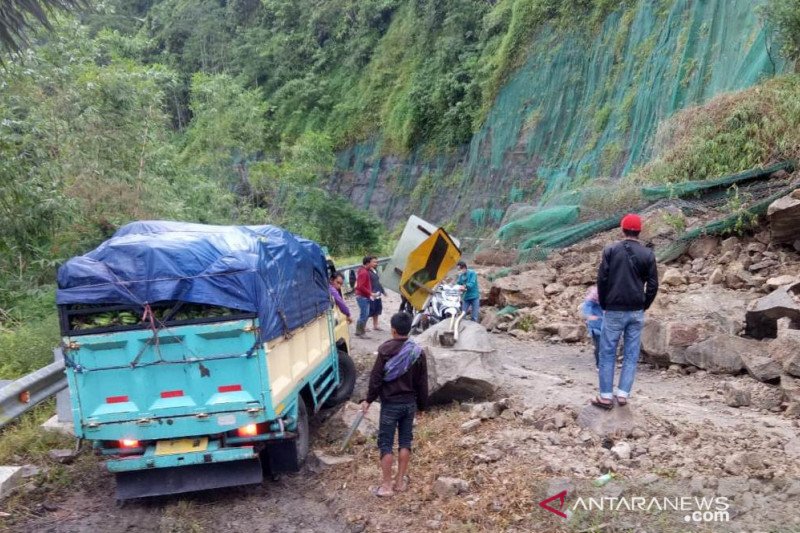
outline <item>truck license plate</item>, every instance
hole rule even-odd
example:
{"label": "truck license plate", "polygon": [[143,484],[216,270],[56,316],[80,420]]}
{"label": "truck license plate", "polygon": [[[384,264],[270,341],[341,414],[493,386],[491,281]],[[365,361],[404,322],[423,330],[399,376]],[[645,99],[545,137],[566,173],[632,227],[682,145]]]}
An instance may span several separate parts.
{"label": "truck license plate", "polygon": [[156,443],[155,455],[158,456],[176,454],[195,452],[206,451],[208,444],[208,437],[190,438],[170,440],[160,441]]}

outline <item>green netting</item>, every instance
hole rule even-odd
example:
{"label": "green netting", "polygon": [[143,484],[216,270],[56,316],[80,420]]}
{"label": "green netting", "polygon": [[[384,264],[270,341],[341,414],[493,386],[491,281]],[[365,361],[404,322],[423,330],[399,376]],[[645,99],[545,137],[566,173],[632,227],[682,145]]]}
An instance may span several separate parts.
{"label": "green netting", "polygon": [[[526,63],[503,88],[482,129],[473,138],[467,164],[468,174],[487,177],[523,156],[537,159],[537,178],[545,183],[546,195],[570,189],[576,180],[624,174],[651,157],[654,133],[659,122],[687,106],[702,103],[717,94],[745,88],[784,69],[786,65],[770,55],[769,36],[756,11],[759,2],[747,0],[709,0],[701,2],[690,0],[642,0],[619,9],[606,18],[599,32],[587,32],[582,27],[571,34],[545,27],[533,44]],[[498,187],[494,180],[485,186]]]}
{"label": "green netting", "polygon": [[[515,202],[521,191],[540,191],[549,206],[582,204],[593,189],[601,189],[596,179],[623,175],[652,158],[654,136],[659,123],[683,108],[703,103],[718,94],[743,89],[790,68],[773,49],[769,32],[758,16],[757,8],[763,1],[739,0],[641,0],[623,4],[593,31],[578,23],[573,31],[543,27],[530,45],[524,64],[510,76],[469,145],[442,159],[430,160],[418,149],[404,159],[382,157],[379,141],[368,142],[350,150],[337,160],[338,175],[354,173],[353,182],[363,186],[351,187],[354,203],[362,206],[385,199],[385,195],[371,194],[379,167],[383,176],[397,176],[396,182],[378,184],[389,192],[387,216],[392,222],[404,219],[410,212],[409,184],[422,174],[440,168],[445,176],[459,176],[431,205],[431,218],[437,222],[452,217],[472,218],[473,209],[491,207],[490,202],[503,197]],[[526,254],[535,254],[533,243]],[[485,212],[476,219],[487,221]],[[537,231],[556,229],[557,224]],[[560,194],[578,188],[579,192]]]}
{"label": "green netting", "polygon": [[499,316],[506,315],[511,315],[515,314],[518,310],[515,306],[507,305],[499,311],[498,311],[497,315]]}
{"label": "green netting", "polygon": [[709,191],[713,189],[727,187],[734,184],[739,184],[753,180],[767,178],[775,172],[782,170],[792,172],[795,167],[795,162],[790,160],[779,163],[763,168],[758,168],[710,180],[675,183],[659,186],[645,187],[641,189],[643,197],[649,200],[656,200],[664,198],[678,198]]}
{"label": "green netting", "polygon": [[674,242],[656,253],[657,260],[661,262],[668,262],[678,258],[688,249],[690,243],[696,238],[707,235],[720,235],[734,232],[736,228],[749,218],[764,215],[771,203],[791,192],[795,187],[786,187],[751,205],[732,214],[714,221],[706,225],[687,232]]}
{"label": "green netting", "polygon": [[547,249],[552,249],[565,247],[590,237],[598,233],[612,229],[617,226],[620,222],[622,215],[614,215],[614,216],[602,219],[595,220],[548,232],[539,234],[531,237],[521,244],[520,249],[527,250],[536,247]]}
{"label": "green netting", "polygon": [[506,211],[502,223],[504,225],[521,218],[532,214],[538,211],[539,207],[532,205],[528,205],[512,204]]}
{"label": "green netting", "polygon": [[472,210],[470,217],[473,226],[479,227],[483,227],[489,224],[498,224],[502,219],[504,212],[502,209],[492,208],[479,208]]}
{"label": "green netting", "polygon": [[512,269],[508,268],[503,268],[489,275],[488,278],[491,281],[510,275]]}
{"label": "green netting", "polygon": [[518,257],[518,261],[521,263],[530,263],[542,261],[546,260],[552,250],[539,247],[540,246],[535,246],[529,249],[520,251]]}
{"label": "green netting", "polygon": [[571,206],[562,206],[540,210],[534,213],[518,219],[505,225],[498,230],[497,235],[502,242],[507,243],[520,237],[554,228],[571,224],[578,220],[580,209],[576,204]]}

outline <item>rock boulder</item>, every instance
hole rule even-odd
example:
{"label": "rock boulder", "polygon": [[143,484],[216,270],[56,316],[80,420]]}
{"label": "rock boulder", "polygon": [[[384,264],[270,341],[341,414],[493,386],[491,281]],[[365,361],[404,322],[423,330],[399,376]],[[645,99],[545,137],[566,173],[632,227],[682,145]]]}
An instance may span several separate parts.
{"label": "rock boulder", "polygon": [[740,354],[745,367],[750,375],[757,380],[764,382],[768,382],[778,380],[781,374],[781,368],[779,364],[769,356],[759,355],[759,353],[763,353],[764,346],[761,352],[753,353],[742,353]]}
{"label": "rock boulder", "polygon": [[795,241],[800,233],[800,189],[794,191],[790,194],[775,201],[768,208],[767,215],[770,225],[770,231],[772,240],[778,242],[784,242],[791,243]]}
{"label": "rock boulder", "polygon": [[661,319],[647,317],[642,333],[642,351],[647,361],[660,366],[669,366],[669,364],[686,364],[686,351],[688,347],[701,341],[708,337],[714,327],[702,320],[684,321],[665,321]]}
{"label": "rock boulder", "polygon": [[743,369],[744,365],[742,358],[742,354],[760,353],[764,347],[757,341],[747,339],[724,333],[720,333],[689,347],[686,352],[686,359],[688,363],[712,373],[723,374],[738,374]]}
{"label": "rock boulder", "polygon": [[466,401],[491,399],[501,382],[498,371],[497,355],[489,333],[479,324],[469,321],[464,321],[460,324],[459,339],[453,347],[442,347],[439,342],[439,334],[447,330],[448,323],[440,323],[430,328],[417,337],[417,342],[426,350],[428,367],[430,399],[432,403],[448,403],[452,401]]}
{"label": "rock boulder", "polygon": [[678,286],[686,284],[687,280],[685,276],[681,271],[676,268],[668,268],[664,273],[662,277],[662,284],[670,286]]}
{"label": "rock boulder", "polygon": [[712,236],[706,236],[694,240],[690,245],[688,249],[688,255],[693,259],[710,257],[716,253],[719,246],[717,238]]}
{"label": "rock boulder", "polygon": [[519,307],[533,307],[541,304],[545,297],[545,286],[549,284],[553,278],[539,270],[531,270],[516,275],[508,276],[498,279],[494,282],[493,287],[499,289],[504,304]]}
{"label": "rock boulder", "polygon": [[638,424],[630,406],[621,407],[616,405],[612,410],[607,410],[591,405],[586,405],[579,413],[577,419],[577,424],[582,428],[587,429],[600,436],[617,435],[630,436]]}
{"label": "rock boulder", "polygon": [[780,287],[768,295],[753,302],[748,306],[745,317],[747,334],[758,339],[769,337],[775,338],[777,334],[777,320],[786,317],[796,324],[800,324],[800,304],[795,300],[800,294],[800,282]]}

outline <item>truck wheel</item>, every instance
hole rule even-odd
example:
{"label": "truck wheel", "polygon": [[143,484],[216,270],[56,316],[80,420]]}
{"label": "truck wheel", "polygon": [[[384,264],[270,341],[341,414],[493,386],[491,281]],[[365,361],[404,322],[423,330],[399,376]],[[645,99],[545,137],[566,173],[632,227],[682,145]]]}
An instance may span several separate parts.
{"label": "truck wheel", "polygon": [[339,350],[338,355],[339,374],[340,380],[339,386],[334,390],[328,399],[324,402],[323,407],[327,408],[331,408],[339,405],[350,399],[354,389],[357,375],[357,373],[354,362],[347,352]]}
{"label": "truck wheel", "polygon": [[310,443],[309,432],[309,425],[308,410],[304,400],[300,396],[298,399],[298,416],[296,432],[297,436],[295,440],[295,444],[297,456],[297,464],[299,468],[304,463],[309,452]]}

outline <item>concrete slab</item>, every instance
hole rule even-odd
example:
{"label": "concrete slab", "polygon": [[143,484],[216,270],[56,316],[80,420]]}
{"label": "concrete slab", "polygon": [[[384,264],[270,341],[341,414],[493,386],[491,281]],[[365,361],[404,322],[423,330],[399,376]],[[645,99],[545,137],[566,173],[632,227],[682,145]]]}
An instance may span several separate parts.
{"label": "concrete slab", "polygon": [[7,497],[20,481],[22,472],[22,467],[14,466],[0,466],[0,499]]}
{"label": "concrete slab", "polygon": [[8,380],[0,379],[0,389],[13,382],[11,381],[13,380]]}
{"label": "concrete slab", "polygon": [[55,415],[42,424],[42,428],[53,431],[57,431],[71,436],[75,436],[72,422],[65,422],[59,421],[58,415]]}

